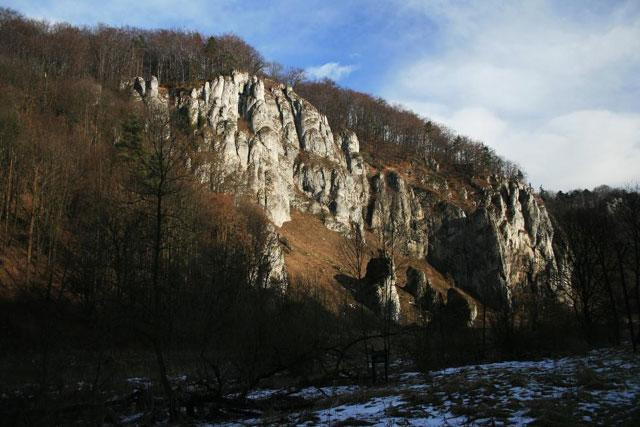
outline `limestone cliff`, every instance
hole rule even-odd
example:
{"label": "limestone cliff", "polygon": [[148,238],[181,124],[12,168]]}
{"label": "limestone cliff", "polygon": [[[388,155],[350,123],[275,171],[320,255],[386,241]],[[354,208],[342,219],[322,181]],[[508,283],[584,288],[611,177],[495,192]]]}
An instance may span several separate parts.
{"label": "limestone cliff", "polygon": [[[193,127],[199,129],[205,140],[200,150],[214,150],[222,154],[223,164],[228,173],[241,172],[245,174],[248,188],[276,226],[280,226],[290,219],[290,208],[295,206],[325,215],[327,226],[337,230],[348,231],[352,222],[363,225],[362,208],[367,201],[368,185],[364,163],[359,153],[358,139],[353,132],[344,132],[334,136],[326,118],[289,88],[279,85],[265,87],[265,81],[242,73],[235,72],[230,76],[221,76],[213,82],[205,82],[202,86],[188,90],[172,90],[163,95],[157,89],[157,81],[154,77],[145,85],[140,83],[141,78],[134,79],[133,88],[144,101],[175,107],[185,115]],[[209,165],[203,164],[198,172],[206,181]]]}
{"label": "limestone cliff", "polygon": [[504,181],[483,192],[478,208],[468,216],[461,212],[452,215],[446,211],[440,212],[441,217],[430,230],[429,262],[442,272],[451,274],[455,281],[478,298],[494,306],[509,301],[513,287],[519,284],[538,282],[549,278],[557,269],[556,258],[552,247],[553,229],[544,205],[537,201],[531,189],[520,183]]}
{"label": "limestone cliff", "polygon": [[552,274],[557,268],[552,242],[553,230],[545,209],[529,187],[517,182],[499,179],[469,195],[466,188],[460,189],[461,197],[468,202],[465,210],[449,200],[452,194],[446,179],[418,176],[411,180],[391,168],[379,169],[368,165],[360,154],[358,137],[351,131],[332,132],[326,117],[288,87],[235,71],[231,76],[221,76],[192,89],[162,89],[155,78],[146,82],[137,76],[128,86],[135,96],[148,104],[177,109],[202,139],[200,151],[218,153],[219,163],[194,163],[194,171],[204,181],[210,179],[212,169],[222,169],[224,173],[240,175],[247,191],[265,210],[268,217],[277,228],[291,219],[291,208],[318,215],[329,229],[348,234],[354,224],[382,236],[390,233],[402,253],[419,258],[425,258],[440,271],[451,276],[457,284],[479,298],[496,304],[509,299],[513,287],[523,282],[541,280],[545,273]]}
{"label": "limestone cliff", "polygon": [[396,286],[396,279],[395,265],[392,258],[385,256],[379,256],[370,260],[367,265],[365,278],[364,279],[365,286],[361,288],[361,299],[376,312],[382,317],[397,322],[400,316],[400,301]]}

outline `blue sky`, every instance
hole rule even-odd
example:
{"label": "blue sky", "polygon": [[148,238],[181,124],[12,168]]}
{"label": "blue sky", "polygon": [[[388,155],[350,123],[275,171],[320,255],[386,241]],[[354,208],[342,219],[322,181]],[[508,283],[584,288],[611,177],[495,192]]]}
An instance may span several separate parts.
{"label": "blue sky", "polygon": [[118,26],[179,28],[211,34],[233,32],[244,38],[266,57],[287,65],[305,68],[310,76],[329,76],[342,85],[384,97],[494,147],[500,154],[521,164],[534,186],[556,189],[637,183],[640,178],[640,1],[618,1],[541,1],[349,0],[178,1],[114,0],[105,2],[58,0],[0,0],[1,5],[13,8],[28,16],[87,25],[102,23]]}

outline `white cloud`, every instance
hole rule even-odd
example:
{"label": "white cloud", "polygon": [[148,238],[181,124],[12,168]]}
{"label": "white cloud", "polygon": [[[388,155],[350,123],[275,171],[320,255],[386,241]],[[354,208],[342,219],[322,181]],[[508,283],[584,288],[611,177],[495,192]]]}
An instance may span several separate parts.
{"label": "white cloud", "polygon": [[582,110],[560,115],[532,124],[510,123],[491,111],[481,108],[470,108],[447,112],[440,105],[415,103],[408,106],[418,112],[437,111],[431,118],[448,126],[463,135],[469,135],[490,145],[499,153],[523,166],[533,184],[556,190],[570,190],[576,188],[592,188],[603,183],[615,186],[622,186],[637,181],[640,176],[640,113],[617,113],[606,110]]}
{"label": "white cloud", "polygon": [[420,13],[438,23],[438,48],[409,58],[390,75],[382,94],[475,139],[483,140],[503,155],[521,164],[534,184],[560,189],[608,184],[619,185],[640,177],[640,88],[636,80],[640,72],[640,9],[631,2],[618,4],[610,9],[590,11],[590,7],[565,10],[550,1],[505,3],[492,1],[468,3],[411,0],[403,6],[413,13]]}
{"label": "white cloud", "polygon": [[512,139],[514,143],[523,139],[526,143],[526,150],[517,150],[522,162],[528,159],[532,179],[549,188],[557,187],[560,182],[560,189],[581,188],[592,188],[603,183],[614,185],[625,185],[640,177],[640,114],[615,113],[607,110],[581,110],[552,118],[540,128],[524,132],[514,131],[512,135],[506,134],[506,140]]}
{"label": "white cloud", "polygon": [[306,74],[311,78],[315,79],[319,79],[328,78],[335,81],[339,81],[342,78],[347,76],[353,72],[357,67],[353,65],[342,65],[337,62],[329,62],[322,65],[318,66],[309,67],[305,69]]}

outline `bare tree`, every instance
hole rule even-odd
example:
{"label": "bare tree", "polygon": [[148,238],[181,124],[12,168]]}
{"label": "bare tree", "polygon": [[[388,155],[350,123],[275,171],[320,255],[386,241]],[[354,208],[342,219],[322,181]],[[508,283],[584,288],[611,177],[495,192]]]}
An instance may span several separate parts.
{"label": "bare tree", "polygon": [[[636,303],[636,316],[640,316],[640,192],[640,188],[636,187],[630,189],[624,193],[621,202],[616,210],[616,214],[619,224],[619,237],[621,245],[618,245],[620,250],[618,257],[619,268],[625,295],[625,299],[630,298],[634,298]],[[636,332],[634,340],[634,349],[640,342],[640,332]],[[633,294],[629,292],[626,285],[632,283]],[[632,328],[630,320],[629,324],[630,332]],[[626,279],[630,276],[630,280]]]}
{"label": "bare tree", "polygon": [[180,217],[181,200],[187,192],[187,174],[188,146],[185,138],[181,137],[171,118],[166,112],[151,107],[145,113],[142,126],[136,128],[129,141],[124,141],[122,145],[129,164],[130,177],[126,184],[134,202],[138,204],[149,225],[148,233],[139,237],[147,240],[150,263],[145,265],[149,292],[149,328],[143,328],[155,351],[159,377],[169,403],[172,419],[177,415],[173,394],[168,378],[165,356],[165,344],[169,339],[168,334],[171,322],[169,300],[170,293],[167,267],[171,254],[168,250],[175,238],[177,230],[168,228]]}
{"label": "bare tree", "polygon": [[350,234],[340,249],[341,254],[350,272],[356,279],[361,280],[363,276],[363,271],[364,265],[367,255],[367,247],[361,226],[353,221],[350,226]]}

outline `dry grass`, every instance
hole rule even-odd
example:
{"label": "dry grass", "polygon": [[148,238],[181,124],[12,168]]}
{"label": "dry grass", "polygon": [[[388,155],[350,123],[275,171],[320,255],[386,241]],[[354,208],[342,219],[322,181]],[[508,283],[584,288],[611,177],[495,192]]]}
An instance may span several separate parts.
{"label": "dry grass", "polygon": [[577,410],[577,401],[567,398],[546,398],[542,399],[538,399],[526,402],[529,410],[528,415],[536,419],[531,425],[538,426],[573,426],[584,425],[584,422],[578,420],[575,414]]}
{"label": "dry grass", "polygon": [[339,165],[325,157],[320,156],[310,153],[306,151],[299,151],[296,158],[295,162],[296,164],[303,163],[312,167],[317,165],[326,169],[336,169],[341,167]]}
{"label": "dry grass", "polygon": [[250,126],[248,121],[243,117],[239,117],[237,121],[237,127],[238,131],[247,133],[250,137],[254,136],[255,135]]}
{"label": "dry grass", "polygon": [[[436,171],[430,168],[421,161],[409,159],[405,157],[400,156],[388,158],[386,162],[380,163],[372,163],[373,166],[371,174],[375,174],[380,170],[384,172],[390,171],[394,171],[402,177],[407,184],[433,194],[440,200],[445,200],[469,213],[474,211],[476,207],[473,201],[476,197],[477,189],[490,186],[487,182],[476,178],[471,179],[453,170],[443,169]],[[444,184],[446,181],[447,189],[439,188],[431,183]],[[462,197],[465,191],[467,194],[467,198]]]}
{"label": "dry grass", "polygon": [[606,390],[614,388],[614,384],[597,374],[595,370],[589,367],[585,366],[581,366],[576,373],[576,380],[578,385],[589,390]]}
{"label": "dry grass", "polygon": [[281,84],[280,82],[264,77],[262,79],[265,89],[268,90],[279,89]]}
{"label": "dry grass", "polygon": [[[285,262],[294,286],[297,278],[311,280],[327,303],[329,309],[335,310],[342,304],[358,304],[353,297],[336,278],[339,275],[352,276],[341,249],[346,243],[346,238],[339,233],[327,229],[321,219],[313,215],[292,209],[291,220],[281,227],[280,233],[288,243],[290,250],[285,251]],[[447,292],[453,285],[452,281],[446,278],[425,260],[417,258],[398,256],[396,260],[396,274],[401,307],[401,321],[405,324],[417,323],[420,319],[420,314],[414,303],[414,298],[403,289],[406,282],[406,270],[408,266],[423,270],[432,286],[445,297]],[[377,243],[377,236],[367,230],[365,237],[371,249],[370,256],[372,256]],[[461,290],[456,290],[468,300],[478,304],[471,296]]]}
{"label": "dry grass", "polygon": [[507,362],[484,369],[474,366],[467,366],[451,372],[436,371],[425,377],[408,376],[409,380],[392,381],[387,385],[375,387],[358,387],[345,393],[314,401],[312,407],[302,412],[280,415],[271,422],[290,425],[307,421],[313,424],[350,425],[514,425],[567,426],[594,424],[599,425],[620,425],[637,426],[640,419],[637,359],[628,348],[592,351],[589,355],[558,359],[552,364],[547,361],[520,363]]}
{"label": "dry grass", "polygon": [[285,252],[285,262],[294,287],[297,279],[307,279],[312,280],[329,304],[329,309],[335,310],[342,302],[355,303],[355,301],[349,292],[334,278],[340,274],[348,275],[348,269],[340,252],[340,248],[346,243],[346,238],[338,233],[327,229],[321,220],[313,215],[302,213],[296,210],[292,210],[291,215],[292,219],[281,227],[280,232],[283,237],[287,239],[291,250]]}

